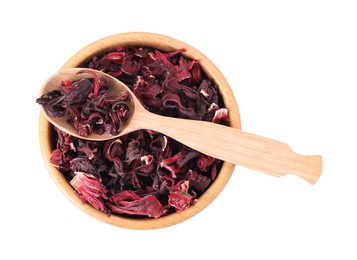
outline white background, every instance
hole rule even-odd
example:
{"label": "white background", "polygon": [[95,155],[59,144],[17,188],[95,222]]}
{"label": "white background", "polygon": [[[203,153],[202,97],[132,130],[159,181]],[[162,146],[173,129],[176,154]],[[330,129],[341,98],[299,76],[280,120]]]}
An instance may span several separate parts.
{"label": "white background", "polygon": [[[355,1],[302,0],[296,1],[138,1],[4,1],[0,2],[1,129],[1,184],[0,259],[207,259],[357,259],[357,205],[356,128],[357,46],[357,9]],[[314,187],[294,176],[276,178],[238,166],[226,188],[210,206],[194,217],[176,226],[150,231],[136,231],[114,227],[92,218],[72,205],[55,185],[46,170],[40,152],[38,138],[38,123],[39,107],[34,102],[44,80],[57,71],[64,62],[78,50],[94,41],[109,35],[132,31],[147,31],[165,34],[188,43],[208,56],[221,70],[230,84],[238,101],[243,130],[287,142],[297,152],[304,154],[322,154],[324,161],[323,175]]]}

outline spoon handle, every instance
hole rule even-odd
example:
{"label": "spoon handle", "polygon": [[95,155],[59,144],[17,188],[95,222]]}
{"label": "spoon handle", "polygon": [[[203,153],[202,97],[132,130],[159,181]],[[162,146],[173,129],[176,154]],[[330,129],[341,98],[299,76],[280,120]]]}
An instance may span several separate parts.
{"label": "spoon handle", "polygon": [[260,171],[275,176],[282,176],[288,174],[293,174],[298,176],[312,184],[316,183],[320,176],[322,171],[322,158],[318,155],[307,156],[298,154],[291,149],[288,144],[252,134],[233,128],[209,122],[192,120],[181,119],[159,116],[152,114],[153,118],[150,116],[141,122],[145,121],[145,126],[149,129],[155,130],[164,134],[198,151],[210,156],[235,164],[248,168]]}

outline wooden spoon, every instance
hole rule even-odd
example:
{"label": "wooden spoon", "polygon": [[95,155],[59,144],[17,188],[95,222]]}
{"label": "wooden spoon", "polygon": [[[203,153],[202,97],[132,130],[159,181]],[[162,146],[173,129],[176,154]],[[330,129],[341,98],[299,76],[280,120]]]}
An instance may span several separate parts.
{"label": "wooden spoon", "polygon": [[[116,138],[134,131],[142,129],[148,129],[156,131],[168,136],[202,153],[231,163],[263,172],[275,176],[282,176],[286,174],[294,174],[304,179],[312,184],[316,183],[320,176],[322,171],[322,159],[320,155],[306,156],[295,153],[287,144],[267,138],[259,136],[233,128],[209,122],[175,118],[162,116],[154,114],[146,110],[127,86],[123,83],[111,76],[100,71],[92,70],[99,77],[104,77],[109,83],[110,91],[118,93],[124,91],[128,91],[131,97],[132,102],[131,113],[131,118],[127,121],[119,135],[115,136],[106,133],[102,135],[92,134],[85,138],[78,135],[76,130],[72,125],[68,124],[64,117],[60,118],[51,116],[46,113],[45,109],[41,105],[41,112],[50,122],[61,130],[73,136],[84,139],[99,141]],[[71,69],[62,70],[51,77],[44,83],[40,92],[40,96],[47,92],[55,89],[59,89],[62,80],[75,80],[94,77],[89,74],[76,74],[84,68],[69,68]]]}

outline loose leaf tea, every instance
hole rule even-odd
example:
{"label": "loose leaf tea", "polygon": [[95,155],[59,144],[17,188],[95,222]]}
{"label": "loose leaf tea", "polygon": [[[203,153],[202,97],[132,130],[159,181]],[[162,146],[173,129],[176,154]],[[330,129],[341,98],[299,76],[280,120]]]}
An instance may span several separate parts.
{"label": "loose leaf tea", "polygon": [[[147,130],[136,131],[116,139],[98,142],[84,140],[73,137],[55,128],[55,147],[51,156],[51,163],[65,175],[81,200],[108,214],[116,214],[124,216],[157,218],[175,212],[183,211],[195,203],[216,178],[223,162],[200,153],[158,132]],[[184,57],[184,49],[166,53],[153,48],[139,47],[119,47],[115,50],[100,56],[93,57],[88,64],[82,64],[88,68],[100,70],[117,78],[126,84],[134,93],[146,109],[157,114],[174,117],[209,121],[229,125],[228,111],[224,108],[216,85],[205,75],[198,62]],[[105,121],[100,113],[102,109],[97,109],[99,104],[105,106],[110,99],[102,93],[103,83],[99,81],[99,88],[92,87],[86,91],[94,100],[87,113],[88,117],[98,122]],[[66,113],[56,100],[49,105],[59,114]],[[75,102],[83,97],[76,97],[76,92],[66,98],[67,102]],[[60,93],[54,92],[42,98],[51,100],[60,97]],[[120,102],[127,102],[122,97]]]}
{"label": "loose leaf tea", "polygon": [[101,134],[106,132],[112,135],[118,134],[121,130],[123,122],[127,121],[130,113],[129,106],[130,105],[129,94],[125,91],[119,94],[113,93],[108,90],[108,82],[103,78],[98,78],[96,74],[89,70],[81,70],[77,74],[88,73],[92,75],[92,79],[85,78],[75,81],[64,80],[58,90],[54,90],[44,94],[35,101],[44,106],[47,113],[55,117],[66,117],[68,123],[74,126],[80,136],[86,137],[92,133]]}

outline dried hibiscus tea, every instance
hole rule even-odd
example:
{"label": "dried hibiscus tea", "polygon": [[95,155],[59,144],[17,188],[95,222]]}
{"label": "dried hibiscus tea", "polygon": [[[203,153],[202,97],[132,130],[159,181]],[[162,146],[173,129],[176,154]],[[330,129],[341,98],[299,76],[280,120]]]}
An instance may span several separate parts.
{"label": "dried hibiscus tea", "polygon": [[[200,153],[158,132],[150,130],[141,130],[130,133],[119,138],[100,142],[88,141],[73,137],[55,128],[54,146],[50,162],[61,171],[68,180],[81,200],[106,213],[136,218],[141,217],[156,218],[176,212],[180,212],[192,206],[209,187],[216,178],[222,165],[222,161]],[[208,121],[221,124],[229,125],[228,110],[224,107],[216,84],[209,79],[201,68],[198,61],[184,58],[184,49],[166,53],[156,49],[143,47],[119,47],[115,50],[93,58],[84,66],[93,69],[100,70],[113,76],[125,83],[133,92],[146,109],[157,114],[174,117]],[[48,111],[59,115],[85,115],[81,122],[73,116],[70,119],[77,125],[91,125],[82,130],[85,134],[87,130],[104,131],[109,127],[94,128],[108,124],[107,112],[106,107],[114,107],[111,94],[107,92],[105,82],[100,80],[93,82],[64,82],[61,91],[48,93],[39,99],[38,103],[48,105]],[[127,100],[124,93],[118,100],[115,104],[125,104]],[[112,131],[118,131],[121,125],[110,121]],[[79,101],[89,103],[79,112]],[[85,97],[75,89],[84,88]],[[66,104],[71,104],[71,108],[67,109]],[[89,124],[95,122],[94,126]]]}
{"label": "dried hibiscus tea", "polygon": [[106,195],[107,192],[105,187],[92,175],[87,173],[81,172],[75,172],[75,176],[73,178],[70,182],[71,186],[75,189],[75,191],[79,197],[83,202],[87,202],[95,208],[104,212],[109,213],[107,209],[104,204],[104,200],[107,200],[108,198]]}
{"label": "dried hibiscus tea", "polygon": [[130,102],[128,93],[124,91],[119,94],[111,93],[108,89],[108,82],[103,78],[98,78],[96,74],[88,70],[83,70],[78,73],[89,73],[93,75],[92,79],[85,78],[75,81],[63,80],[61,85],[57,89],[44,94],[36,100],[37,103],[43,105],[47,113],[55,117],[66,117],[68,123],[74,126],[80,136],[86,137],[92,133],[101,134],[105,132],[112,135],[116,135],[121,131],[122,125],[128,118],[130,113],[129,108]]}

